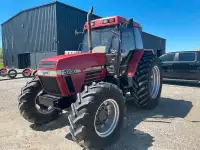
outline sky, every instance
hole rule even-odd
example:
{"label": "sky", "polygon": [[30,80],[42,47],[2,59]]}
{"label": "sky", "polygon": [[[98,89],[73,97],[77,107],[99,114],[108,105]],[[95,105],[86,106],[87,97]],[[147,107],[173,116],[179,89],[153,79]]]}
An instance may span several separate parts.
{"label": "sky", "polygon": [[[93,6],[94,8],[94,14],[104,17],[112,16],[117,15],[124,17],[131,18],[138,22],[142,25],[144,31],[166,39],[166,52],[185,50],[193,50],[196,48],[200,49],[200,0],[136,0],[126,0],[122,1],[116,0],[59,0],[59,1],[67,4],[81,9],[87,11]],[[22,0],[18,1],[14,0],[7,0],[5,1],[1,1],[0,18],[0,24],[1,24],[20,11],[53,1],[54,0]],[[2,40],[0,40],[0,48],[2,45]],[[1,31],[0,34],[1,37]]]}

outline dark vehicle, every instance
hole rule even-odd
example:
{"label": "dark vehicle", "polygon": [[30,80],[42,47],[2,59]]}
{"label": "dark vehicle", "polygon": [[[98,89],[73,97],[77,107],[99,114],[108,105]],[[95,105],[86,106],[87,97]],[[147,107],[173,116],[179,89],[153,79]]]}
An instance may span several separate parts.
{"label": "dark vehicle", "polygon": [[200,80],[200,51],[184,51],[180,52],[177,52],[167,53],[161,56],[160,59],[162,63],[163,74],[163,78],[175,79],[194,80]]}

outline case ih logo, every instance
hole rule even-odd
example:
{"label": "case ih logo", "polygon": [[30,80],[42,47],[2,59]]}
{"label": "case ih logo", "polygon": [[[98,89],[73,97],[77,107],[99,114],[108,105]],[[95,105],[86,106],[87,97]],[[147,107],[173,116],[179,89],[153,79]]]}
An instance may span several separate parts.
{"label": "case ih logo", "polygon": [[104,66],[93,66],[95,67],[90,67],[84,70],[84,72],[92,71],[96,70],[100,70],[104,68]]}
{"label": "case ih logo", "polygon": [[80,73],[82,71],[79,69],[64,69],[66,70],[61,70],[61,75],[73,74]]}

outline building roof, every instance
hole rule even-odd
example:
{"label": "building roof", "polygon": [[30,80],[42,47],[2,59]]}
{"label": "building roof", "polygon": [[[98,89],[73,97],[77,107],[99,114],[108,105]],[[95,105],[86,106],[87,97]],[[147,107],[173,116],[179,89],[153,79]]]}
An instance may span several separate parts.
{"label": "building roof", "polygon": [[[21,11],[16,14],[10,18],[6,21],[2,23],[2,25],[8,22],[17,16],[25,12],[36,9],[43,7],[45,7],[49,5],[56,4],[60,4],[74,9],[80,11],[84,13],[89,13],[85,11],[80,9],[66,4],[58,1],[53,1],[55,2],[52,2],[45,4],[34,7],[27,9]],[[93,14],[94,16],[102,18],[100,16]]]}
{"label": "building roof", "polygon": [[165,38],[155,35],[142,31],[142,32],[151,36],[153,36],[159,38],[163,40],[167,40]]}

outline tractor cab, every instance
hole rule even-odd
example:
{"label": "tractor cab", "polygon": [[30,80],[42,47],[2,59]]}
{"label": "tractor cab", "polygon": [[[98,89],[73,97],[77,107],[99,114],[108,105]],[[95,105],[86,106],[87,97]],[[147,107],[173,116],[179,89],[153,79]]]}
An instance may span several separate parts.
{"label": "tractor cab", "polygon": [[114,17],[110,17],[98,19],[90,21],[90,27],[91,31],[88,31],[89,26],[87,21],[84,26],[84,35],[83,42],[79,45],[79,49],[82,53],[86,53],[88,52],[88,48],[90,43],[88,41],[88,35],[91,34],[91,53],[104,53],[106,54],[107,64],[107,69],[110,74],[115,74],[119,75],[123,72],[124,68],[126,68],[129,61],[132,56],[132,51],[136,50],[137,49],[143,49],[143,44],[142,40],[141,33],[142,28],[141,27],[138,23],[133,21],[133,19],[127,19],[117,16],[112,16]]}

